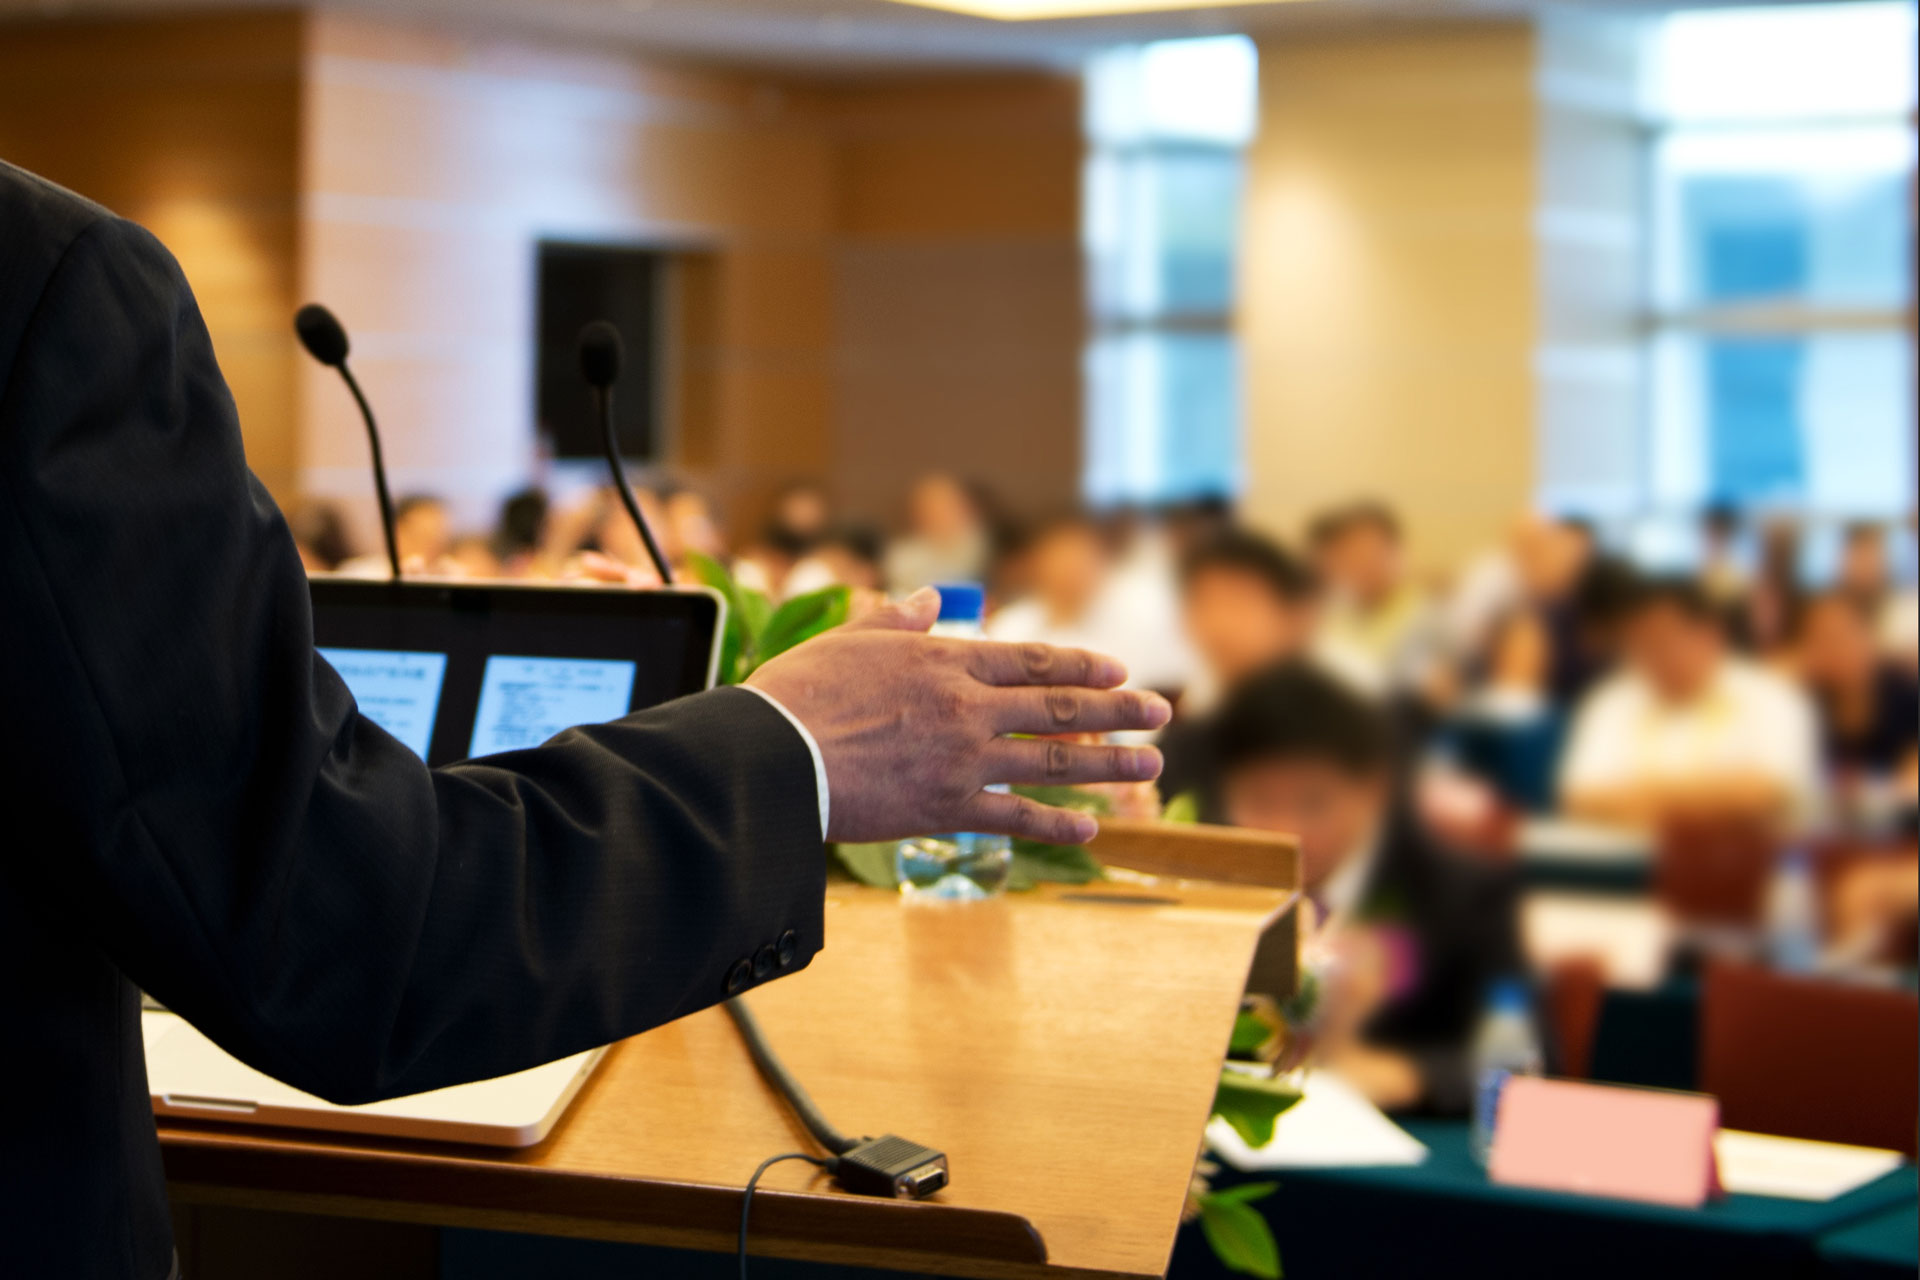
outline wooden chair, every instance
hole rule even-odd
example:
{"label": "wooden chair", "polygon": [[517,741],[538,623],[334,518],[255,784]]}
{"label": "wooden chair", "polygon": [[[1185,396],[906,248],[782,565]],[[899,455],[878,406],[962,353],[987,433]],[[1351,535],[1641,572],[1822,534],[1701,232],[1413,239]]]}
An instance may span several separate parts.
{"label": "wooden chair", "polygon": [[1700,819],[1673,822],[1662,830],[1655,857],[1655,894],[1674,916],[1684,924],[1748,928],[1761,924],[1777,853],[1777,839],[1770,828],[1762,824],[1737,821]]}
{"label": "wooden chair", "polygon": [[[1103,818],[1093,853],[1107,866],[1153,876],[1300,891],[1301,883],[1297,842],[1286,836],[1260,831],[1214,825]],[[1299,940],[1296,908],[1285,911],[1263,934],[1250,971],[1248,990],[1284,999],[1296,991]]]}
{"label": "wooden chair", "polygon": [[1915,1156],[1920,1123],[1915,1081],[1920,1077],[1920,998],[1906,991],[1851,986],[1778,974],[1757,967],[1722,963],[1709,966],[1705,978],[1701,1015],[1701,1086],[1719,1098],[1726,1127],[1807,1138],[1890,1148]]}

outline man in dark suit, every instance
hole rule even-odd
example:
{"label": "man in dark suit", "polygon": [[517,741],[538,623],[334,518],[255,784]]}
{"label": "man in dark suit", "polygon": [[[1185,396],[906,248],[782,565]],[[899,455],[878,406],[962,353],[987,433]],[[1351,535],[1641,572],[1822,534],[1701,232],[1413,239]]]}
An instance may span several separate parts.
{"label": "man in dark suit", "polygon": [[1292,833],[1300,842],[1303,881],[1318,931],[1313,944],[1333,956],[1319,1056],[1385,1108],[1461,1113],[1471,1104],[1471,1043],[1491,981],[1521,972],[1513,886],[1508,875],[1437,847],[1397,796],[1391,724],[1382,711],[1335,678],[1303,662],[1268,669],[1237,687],[1212,725],[1212,781],[1202,801],[1202,811],[1235,825]]}
{"label": "man in dark suit", "polygon": [[822,944],[823,838],[873,840],[929,830],[998,830],[1073,842],[1091,835],[1089,819],[980,789],[989,782],[1151,778],[1153,752],[1004,738],[1001,734],[1158,727],[1168,712],[1158,698],[1114,689],[1125,675],[1111,659],[1035,646],[975,645],[925,636],[938,602],[923,595],[792,651],[755,674],[755,688],[720,690],[559,737],[543,747],[433,771],[366,718],[312,644],[306,581],[283,518],[246,468],[233,408],[191,295],[172,259],[149,234],[50,184],[0,163],[0,784],[0,971],[7,983],[0,1165],[0,1275],[160,1280],[174,1270],[166,1203],[141,1054],[137,983],[252,1065],[325,1098],[352,1103],[509,1072],[628,1035],[721,1000],[759,973],[798,970]]}

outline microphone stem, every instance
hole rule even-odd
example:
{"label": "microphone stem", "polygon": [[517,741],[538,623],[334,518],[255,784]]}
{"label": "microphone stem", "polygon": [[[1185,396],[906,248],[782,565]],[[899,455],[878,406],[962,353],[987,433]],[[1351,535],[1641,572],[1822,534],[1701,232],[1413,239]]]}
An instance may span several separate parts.
{"label": "microphone stem", "polygon": [[612,410],[612,393],[610,387],[598,387],[596,393],[603,430],[604,448],[610,471],[623,503],[643,542],[645,549],[663,584],[670,585],[673,581],[670,569],[641,510],[626,474],[617,443]]}
{"label": "microphone stem", "polygon": [[371,408],[360,387],[347,365],[344,360],[336,366],[359,407],[367,430],[378,501],[392,578],[397,581],[403,576],[398,554],[394,520],[394,512],[387,481],[380,440]]}

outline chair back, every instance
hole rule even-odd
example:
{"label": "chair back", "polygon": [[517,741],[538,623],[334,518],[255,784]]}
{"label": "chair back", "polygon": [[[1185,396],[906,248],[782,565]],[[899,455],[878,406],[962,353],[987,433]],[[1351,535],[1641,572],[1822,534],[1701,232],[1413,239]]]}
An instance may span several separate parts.
{"label": "chair back", "polygon": [[1657,898],[1684,924],[1751,928],[1761,924],[1776,858],[1777,839],[1772,829],[1764,824],[1723,819],[1682,820],[1667,825],[1661,833],[1655,859],[1655,890]]}
{"label": "chair back", "polygon": [[1719,1098],[1726,1127],[1797,1137],[1897,1149],[1914,1157],[1920,1132],[1920,1094],[1920,997],[1905,991],[1860,987],[1782,975],[1753,966],[1719,963],[1706,970],[1701,1017],[1701,1087]]}

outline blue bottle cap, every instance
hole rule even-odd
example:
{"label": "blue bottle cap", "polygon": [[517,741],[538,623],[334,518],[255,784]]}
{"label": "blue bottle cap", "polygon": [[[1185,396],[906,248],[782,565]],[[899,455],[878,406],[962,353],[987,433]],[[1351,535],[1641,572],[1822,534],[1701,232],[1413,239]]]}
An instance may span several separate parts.
{"label": "blue bottle cap", "polygon": [[940,597],[939,622],[974,622],[982,620],[984,613],[984,586],[975,582],[934,583]]}
{"label": "blue bottle cap", "polygon": [[1497,980],[1491,984],[1488,1003],[1491,1009],[1501,1012],[1526,1012],[1530,1005],[1530,994],[1528,985],[1524,978],[1508,977]]}

